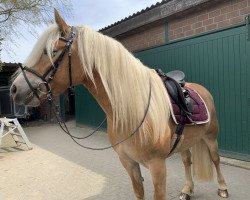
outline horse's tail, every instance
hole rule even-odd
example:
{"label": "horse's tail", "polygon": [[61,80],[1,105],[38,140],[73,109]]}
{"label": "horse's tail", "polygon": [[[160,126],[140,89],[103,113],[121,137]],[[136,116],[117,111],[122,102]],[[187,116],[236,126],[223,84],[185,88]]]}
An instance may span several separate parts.
{"label": "horse's tail", "polygon": [[213,168],[211,156],[207,145],[206,144],[202,139],[201,141],[195,144],[192,148],[192,153],[193,171],[193,175],[197,180],[206,181],[211,181],[213,178]]}

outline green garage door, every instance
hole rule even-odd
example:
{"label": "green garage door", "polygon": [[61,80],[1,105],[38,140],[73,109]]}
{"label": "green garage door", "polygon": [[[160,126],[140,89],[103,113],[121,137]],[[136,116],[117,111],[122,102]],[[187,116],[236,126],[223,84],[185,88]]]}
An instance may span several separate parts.
{"label": "green garage door", "polygon": [[210,90],[215,100],[220,126],[219,139],[219,146],[222,154],[246,160],[250,160],[250,84],[249,80],[250,74],[250,43],[247,39],[247,28],[244,26],[234,28],[189,39],[136,53],[136,55],[144,64],[154,68],[160,68],[164,71],[179,69],[184,71],[186,75],[186,79],[190,82],[200,83]]}
{"label": "green garage door", "polygon": [[[99,125],[104,119],[105,118],[105,114],[102,110],[101,108],[93,97],[88,91],[87,89],[86,89],[82,86],[77,86],[75,89],[75,100],[76,106],[75,104],[76,110],[75,108],[76,121],[77,125],[81,126],[82,125],[86,125],[95,127]],[[106,124],[104,124],[103,127],[104,129],[106,126]]]}
{"label": "green garage door", "polygon": [[[196,82],[201,84],[208,88],[214,97],[218,116],[220,124],[219,145],[221,152],[225,155],[238,158],[245,160],[250,160],[250,84],[248,80],[250,76],[250,42],[247,41],[247,31],[245,26],[234,28],[189,39],[142,51],[135,54],[144,64],[153,68],[160,68],[165,72],[176,69],[183,70],[186,74],[186,79],[190,82]],[[76,120],[77,124],[85,124],[93,126],[97,126],[101,122],[104,117],[104,113],[93,98],[82,86],[78,86],[76,90]]]}

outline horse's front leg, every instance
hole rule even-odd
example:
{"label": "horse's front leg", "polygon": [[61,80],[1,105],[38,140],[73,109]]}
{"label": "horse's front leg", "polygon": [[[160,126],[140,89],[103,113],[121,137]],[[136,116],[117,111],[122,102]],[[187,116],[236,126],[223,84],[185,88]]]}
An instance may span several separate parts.
{"label": "horse's front leg", "polygon": [[154,187],[154,200],[165,200],[167,199],[166,192],[166,166],[165,159],[152,159],[148,164],[148,165],[151,175]]}
{"label": "horse's front leg", "polygon": [[119,157],[120,160],[122,164],[128,173],[131,179],[133,187],[134,192],[137,199],[138,200],[143,200],[144,198],[144,197],[143,178],[142,178],[139,164],[133,160],[127,157]]}

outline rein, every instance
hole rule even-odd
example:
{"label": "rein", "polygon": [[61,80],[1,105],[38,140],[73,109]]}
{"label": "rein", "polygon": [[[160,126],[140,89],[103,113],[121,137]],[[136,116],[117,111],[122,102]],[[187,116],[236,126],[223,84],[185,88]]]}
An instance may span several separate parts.
{"label": "rein", "polygon": [[[44,84],[46,88],[47,99],[50,105],[58,123],[60,127],[66,134],[70,136],[73,141],[80,146],[86,149],[93,150],[104,150],[112,148],[124,142],[129,139],[139,130],[143,123],[145,119],[149,109],[151,98],[151,94],[152,86],[151,79],[150,77],[149,84],[149,88],[148,103],[143,117],[137,128],[127,137],[118,142],[113,145],[108,146],[106,147],[98,148],[94,148],[82,145],[75,139],[85,139],[91,136],[100,129],[100,128],[106,120],[106,118],[102,121],[100,125],[91,133],[86,136],[82,137],[77,137],[71,134],[67,126],[58,113],[58,112],[55,105],[52,93],[50,83],[54,78],[55,75],[58,69],[60,64],[66,53],[68,53],[69,84],[69,88],[72,89],[72,80],[71,57],[71,46],[76,33],[76,29],[75,27],[71,27],[71,31],[68,38],[67,39],[63,38],[59,38],[62,40],[66,42],[65,48],[63,50],[55,61],[46,71],[43,75],[42,75],[28,67],[24,66],[20,63],[19,62],[19,66],[28,85],[32,92],[31,95],[31,100],[35,95],[41,102],[38,92],[42,93],[46,93],[41,90],[40,85],[40,84]],[[38,85],[38,87],[34,88],[30,82],[25,72],[29,72],[42,80],[43,82]],[[48,75],[48,79],[46,79],[47,77]]]}
{"label": "rein", "polygon": [[86,136],[81,138],[74,136],[70,133],[65,122],[63,122],[55,109],[56,109],[56,107],[52,99],[50,102],[53,103],[53,104],[52,109],[53,107],[53,112],[55,115],[57,119],[59,125],[64,132],[71,137],[71,138],[75,143],[83,148],[90,150],[105,150],[116,147],[118,145],[126,141],[132,137],[138,131],[142,125],[145,119],[149,109],[151,99],[151,95],[152,85],[151,80],[150,78],[149,92],[148,99],[148,103],[146,108],[145,109],[144,115],[141,121],[136,129],[127,137],[121,140],[113,145],[105,146],[107,147],[95,148],[86,146],[79,143],[76,139],[85,139],[91,136],[96,132],[97,132],[104,122],[105,122],[106,118],[101,122],[101,123],[93,132]]}

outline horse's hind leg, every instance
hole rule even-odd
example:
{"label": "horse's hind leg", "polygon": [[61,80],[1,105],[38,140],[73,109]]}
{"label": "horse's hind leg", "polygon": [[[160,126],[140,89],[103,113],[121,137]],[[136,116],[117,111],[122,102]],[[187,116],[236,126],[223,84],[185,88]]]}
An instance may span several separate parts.
{"label": "horse's hind leg", "polygon": [[227,188],[224,177],[223,177],[220,166],[220,158],[218,152],[218,145],[217,138],[213,133],[209,135],[204,136],[206,137],[204,138],[203,138],[209,149],[211,157],[216,169],[217,175],[218,185],[219,183],[218,195],[224,198],[228,198],[229,194],[228,193]]}
{"label": "horse's hind leg", "polygon": [[189,200],[191,196],[192,192],[193,194],[194,185],[191,172],[191,163],[192,165],[191,158],[191,152],[189,150],[185,150],[187,151],[181,152],[181,155],[182,159],[185,169],[185,184],[183,188],[180,196],[180,200]]}
{"label": "horse's hind leg", "polygon": [[120,160],[122,164],[128,173],[131,179],[133,187],[134,192],[137,199],[138,200],[143,200],[144,198],[143,178],[142,178],[139,164],[131,159],[122,157],[119,157]]}
{"label": "horse's hind leg", "polygon": [[159,159],[158,158],[151,160],[148,164],[148,165],[151,175],[154,187],[154,200],[166,200],[166,166],[165,159]]}

